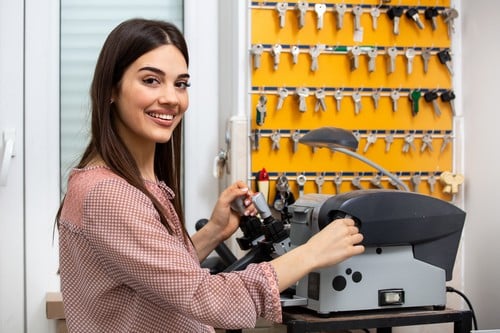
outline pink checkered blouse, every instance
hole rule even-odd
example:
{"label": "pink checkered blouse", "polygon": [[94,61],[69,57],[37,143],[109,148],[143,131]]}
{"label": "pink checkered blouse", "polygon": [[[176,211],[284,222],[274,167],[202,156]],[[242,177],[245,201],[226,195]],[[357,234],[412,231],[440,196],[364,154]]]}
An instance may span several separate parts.
{"label": "pink checkered blouse", "polygon": [[159,216],[148,197],[103,166],[74,170],[70,176],[67,193],[61,216],[59,231],[61,286],[68,328],[70,333],[125,332],[214,332],[213,327],[232,329],[252,327],[259,316],[275,322],[281,322],[281,311],[276,273],[269,263],[252,264],[245,271],[211,275],[207,269],[202,269],[193,246],[182,234],[180,222],[171,203],[173,192],[163,183],[147,182],[148,189],[159,199],[169,213],[168,219],[174,231],[170,235],[160,221]]}

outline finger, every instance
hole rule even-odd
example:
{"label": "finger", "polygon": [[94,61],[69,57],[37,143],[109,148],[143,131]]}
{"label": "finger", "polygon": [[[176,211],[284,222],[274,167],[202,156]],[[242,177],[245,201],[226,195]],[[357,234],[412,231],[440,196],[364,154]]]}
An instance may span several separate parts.
{"label": "finger", "polygon": [[247,192],[249,191],[249,189],[247,185],[247,184],[240,180],[237,181],[233,184],[236,188],[244,191]]}
{"label": "finger", "polygon": [[353,246],[352,250],[352,254],[354,255],[358,255],[364,252],[365,251],[365,247],[362,245],[358,245],[360,244]]}
{"label": "finger", "polygon": [[358,233],[351,235],[351,241],[355,244],[362,242],[362,241],[364,238],[362,234]]}
{"label": "finger", "polygon": [[340,218],[332,221],[331,223],[335,222],[340,223],[347,226],[353,226],[355,225],[355,221],[353,219],[349,218]]}
{"label": "finger", "polygon": [[248,187],[242,183],[236,182],[238,183],[235,183],[230,186],[224,191],[229,201],[233,201],[235,199],[239,197],[245,197],[241,199],[246,199],[249,191]]}
{"label": "finger", "polygon": [[352,235],[359,233],[359,231],[358,227],[354,226],[350,226],[349,229],[349,233]]}

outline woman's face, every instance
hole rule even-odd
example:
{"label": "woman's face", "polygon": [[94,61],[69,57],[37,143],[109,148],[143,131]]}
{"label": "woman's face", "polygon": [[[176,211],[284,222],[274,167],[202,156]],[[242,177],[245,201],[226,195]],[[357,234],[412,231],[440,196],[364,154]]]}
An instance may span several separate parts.
{"label": "woman's face", "polygon": [[116,125],[120,136],[131,151],[141,150],[153,144],[167,142],[181,119],[188,106],[188,96],[189,76],[186,62],[180,51],[174,45],[164,45],[144,54],[132,63],[125,71],[117,89],[112,96],[117,110]]}

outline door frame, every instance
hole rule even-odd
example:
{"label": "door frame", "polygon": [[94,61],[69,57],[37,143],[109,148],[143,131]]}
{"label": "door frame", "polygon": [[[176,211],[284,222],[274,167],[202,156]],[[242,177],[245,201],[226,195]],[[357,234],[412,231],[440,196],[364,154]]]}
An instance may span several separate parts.
{"label": "door frame", "polygon": [[24,2],[18,1],[0,0],[0,71],[1,75],[0,80],[0,151],[2,155],[2,161],[5,147],[4,136],[8,131],[13,131],[13,152],[5,160],[0,166],[2,174],[6,175],[5,184],[0,186],[0,327],[0,331],[11,332],[23,332],[25,327],[24,314],[24,218],[24,200],[23,196],[24,182],[23,172],[24,160],[23,148],[24,144],[23,125],[24,119],[23,86],[24,68],[23,63],[24,53],[23,49],[24,31]]}

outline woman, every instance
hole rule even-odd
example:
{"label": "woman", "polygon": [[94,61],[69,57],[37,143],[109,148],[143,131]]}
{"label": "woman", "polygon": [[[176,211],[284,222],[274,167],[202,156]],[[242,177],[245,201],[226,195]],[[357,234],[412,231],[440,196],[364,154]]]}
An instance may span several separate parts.
{"label": "woman", "polygon": [[159,21],[135,19],[123,22],[110,33],[102,49],[97,63],[91,88],[92,118],[90,142],[79,163],[70,176],[66,195],[57,216],[59,231],[61,285],[69,332],[213,332],[214,328],[242,328],[254,326],[258,316],[277,322],[281,320],[279,293],[312,270],[337,263],[364,250],[360,244],[362,237],[351,219],[340,220],[330,225],[304,245],[270,262],[250,265],[245,271],[212,275],[198,264],[219,244],[233,234],[238,227],[239,217],[230,208],[230,202],[243,196],[247,214],[256,214],[250,199],[252,194],[243,182],[234,183],[222,193],[206,226],[191,237],[185,231],[180,200],[180,173],[181,119],[188,106],[188,54],[184,37],[174,25]]}

